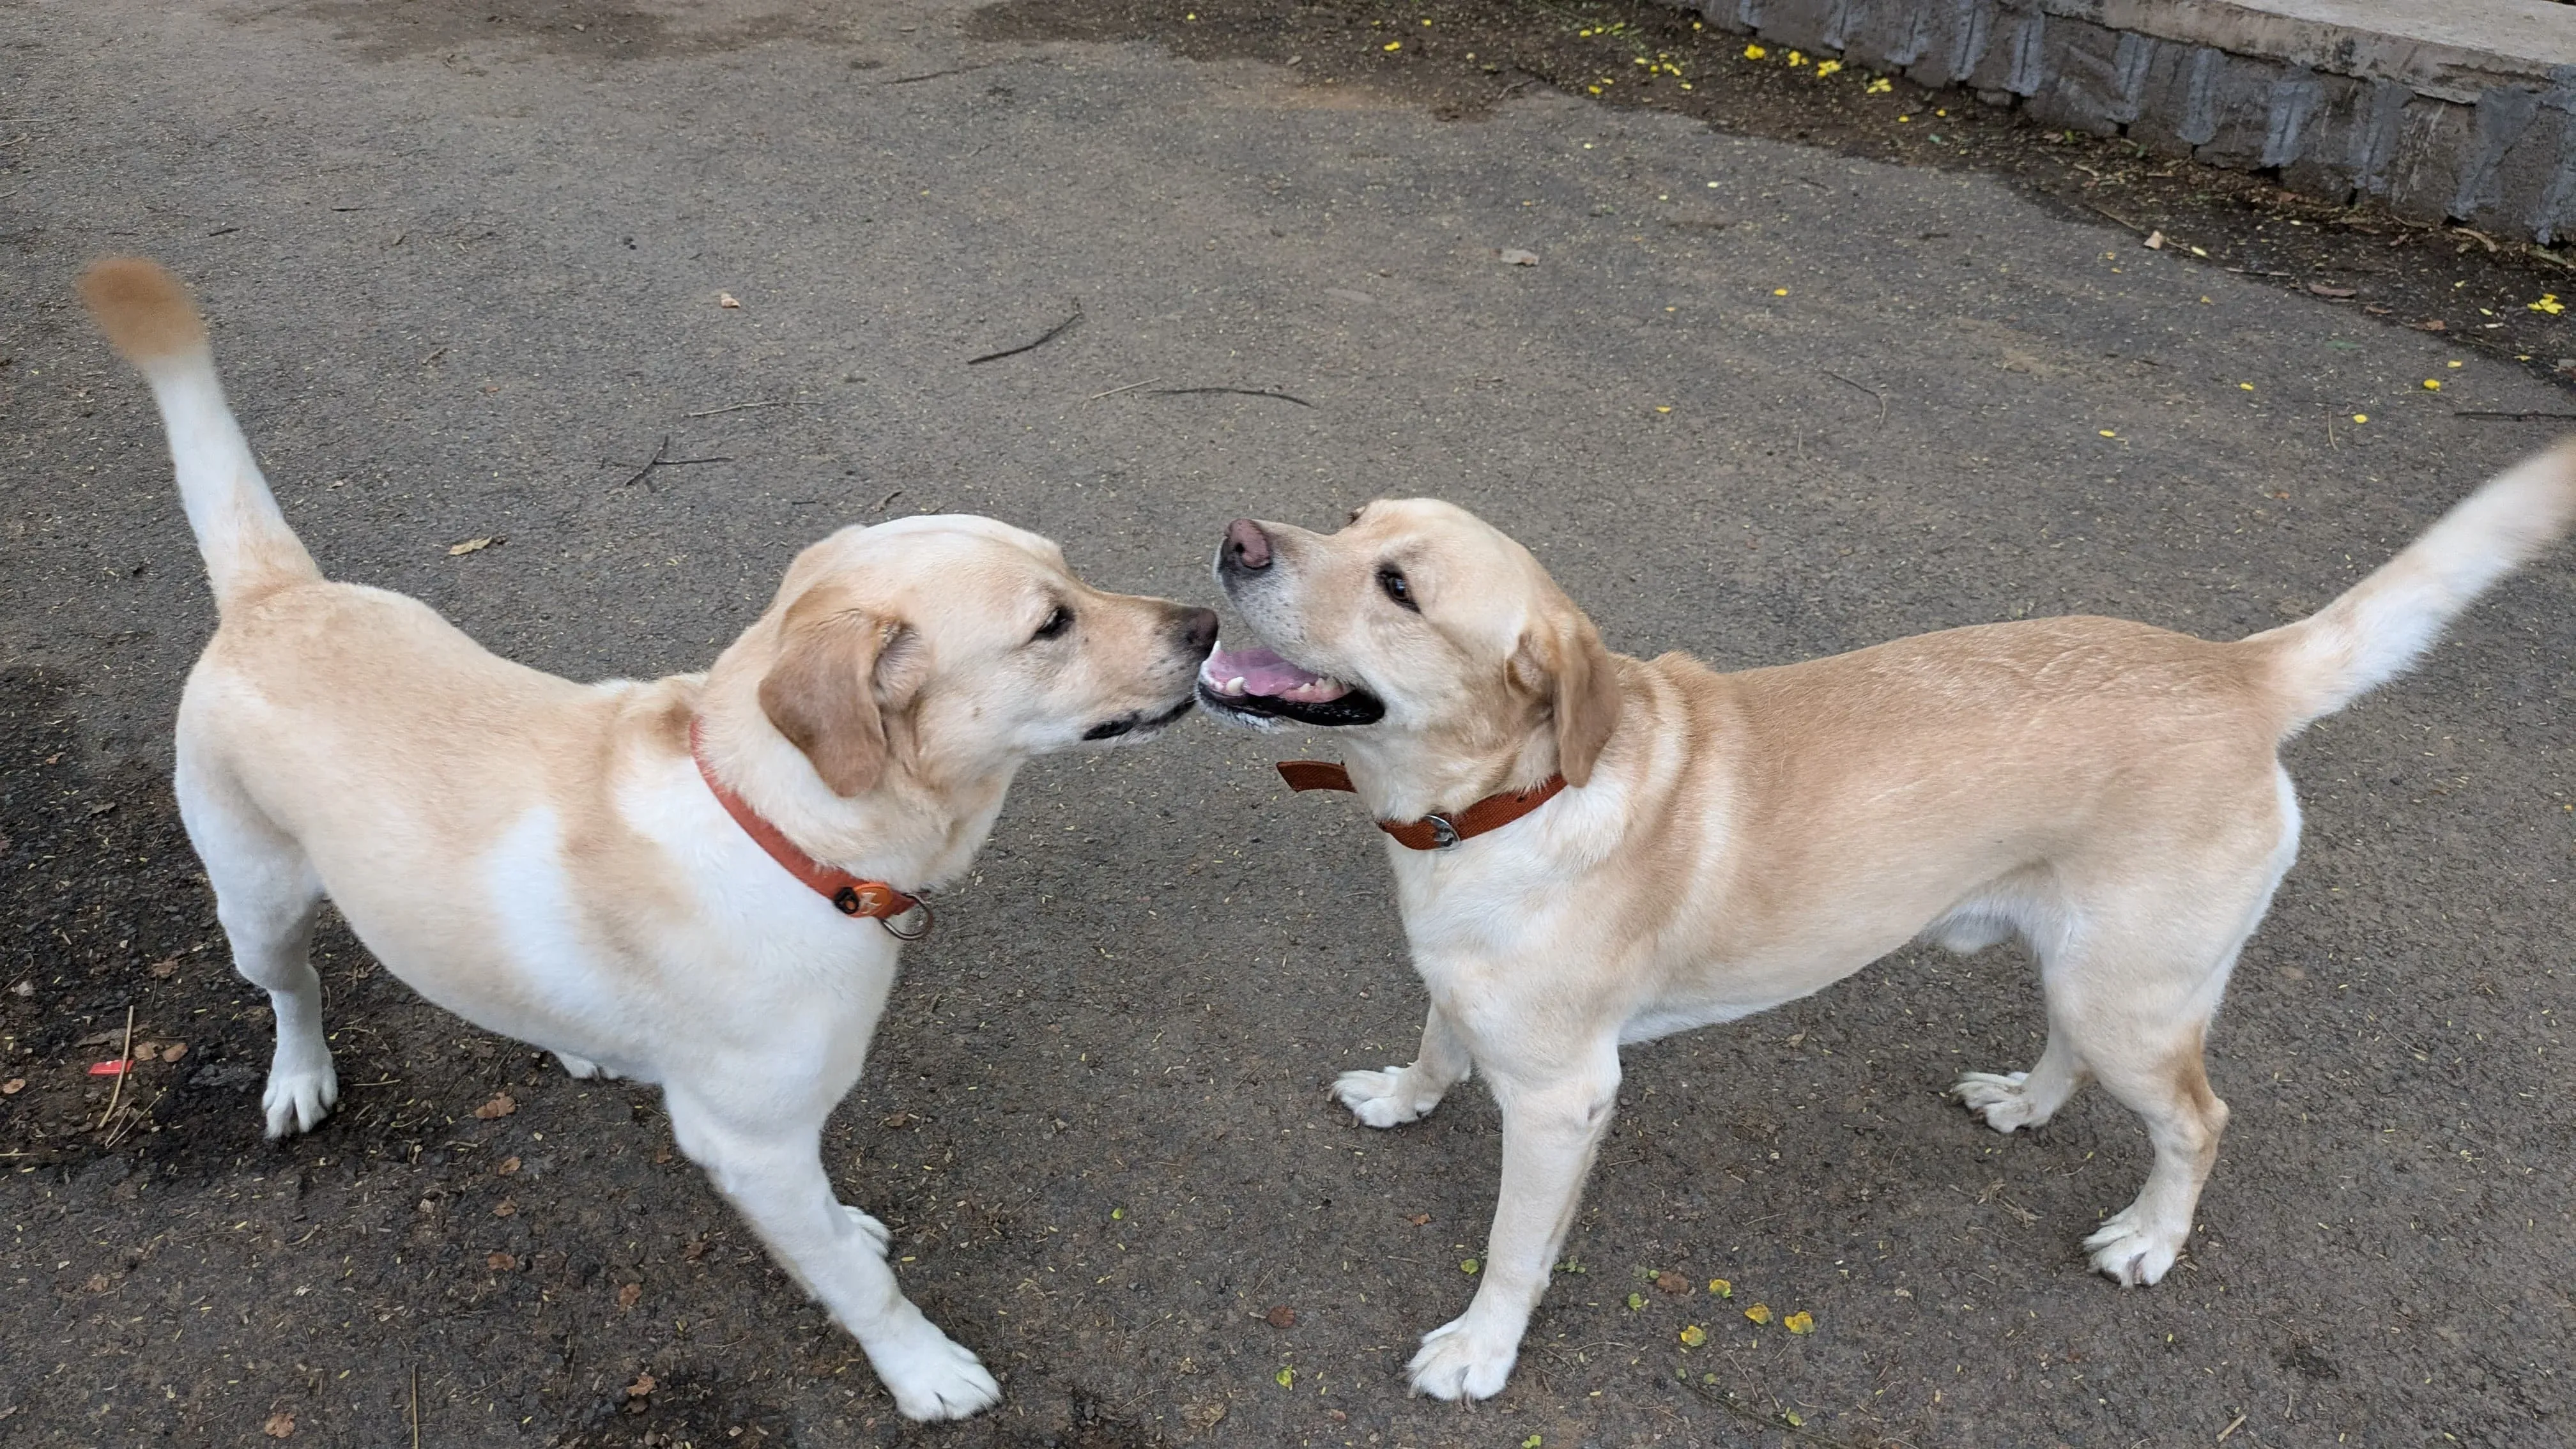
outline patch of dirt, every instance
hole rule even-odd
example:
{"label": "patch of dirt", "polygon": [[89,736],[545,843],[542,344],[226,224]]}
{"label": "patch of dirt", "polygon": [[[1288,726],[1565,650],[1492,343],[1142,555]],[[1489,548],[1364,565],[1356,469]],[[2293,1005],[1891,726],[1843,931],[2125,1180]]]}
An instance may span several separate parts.
{"label": "patch of dirt", "polygon": [[536,52],[598,60],[623,61],[733,51],[779,39],[833,41],[845,38],[837,28],[793,15],[767,15],[705,28],[674,22],[673,16],[606,0],[515,0],[507,5],[488,0],[311,0],[300,12],[337,25],[337,39],[354,46],[361,58],[381,62],[430,55],[460,64],[459,52],[470,48],[486,56],[494,44],[515,44]]}
{"label": "patch of dirt", "polygon": [[2576,388],[2576,336],[2552,305],[2576,306],[2576,256],[2452,227],[2403,220],[2373,206],[2338,206],[2282,189],[2276,179],[2158,155],[2131,141],[2042,128],[2017,110],[1988,106],[1963,90],[1936,90],[1718,30],[1677,9],[1645,0],[1418,0],[1213,0],[1201,6],[1155,0],[1003,0],[976,13],[967,34],[987,40],[1154,41],[1191,60],[1254,59],[1290,68],[1306,87],[1367,87],[1425,105],[1444,118],[1470,121],[1495,104],[1543,87],[1617,106],[1691,115],[1724,132],[1804,143],[1879,162],[1993,174],[2027,193],[2125,229],[2124,246],[2157,245],[2208,265],[2424,330]]}

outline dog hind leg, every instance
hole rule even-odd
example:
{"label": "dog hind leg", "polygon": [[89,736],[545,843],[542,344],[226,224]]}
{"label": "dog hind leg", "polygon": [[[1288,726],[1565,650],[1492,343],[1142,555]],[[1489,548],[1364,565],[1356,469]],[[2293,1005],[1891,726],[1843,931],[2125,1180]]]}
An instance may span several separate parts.
{"label": "dog hind leg", "polygon": [[311,938],[323,892],[317,875],[301,847],[279,829],[217,769],[193,767],[183,743],[175,781],[184,825],[217,896],[217,913],[239,975],[268,992],[275,1017],[275,1048],[262,1100],[267,1138],[312,1131],[336,1104],[339,1088],[323,1023],[320,981],[309,960]]}
{"label": "dog hind leg", "polygon": [[2008,1134],[2021,1127],[2044,1126],[2090,1075],[2070,1044],[2067,1033],[2054,1025],[2038,1061],[2029,1070],[2004,1073],[1970,1072],[1963,1074],[1950,1091],[1971,1112],[1980,1115],[1993,1130]]}

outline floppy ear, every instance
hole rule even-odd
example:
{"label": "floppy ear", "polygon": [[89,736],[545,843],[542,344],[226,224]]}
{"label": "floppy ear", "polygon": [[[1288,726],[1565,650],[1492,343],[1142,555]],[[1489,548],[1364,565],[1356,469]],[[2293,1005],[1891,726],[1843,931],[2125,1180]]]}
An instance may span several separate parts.
{"label": "floppy ear", "polygon": [[1580,787],[1588,782],[1599,756],[1616,725],[1622,704],[1614,664],[1593,623],[1568,603],[1560,616],[1534,625],[1520,652],[1536,655],[1550,696],[1560,772],[1569,785]]}
{"label": "floppy ear", "polygon": [[826,785],[841,797],[855,796],[875,787],[884,773],[890,747],[878,699],[880,671],[904,630],[900,621],[860,609],[822,589],[801,596],[781,618],[779,652],[757,693],[769,722],[805,755]]}

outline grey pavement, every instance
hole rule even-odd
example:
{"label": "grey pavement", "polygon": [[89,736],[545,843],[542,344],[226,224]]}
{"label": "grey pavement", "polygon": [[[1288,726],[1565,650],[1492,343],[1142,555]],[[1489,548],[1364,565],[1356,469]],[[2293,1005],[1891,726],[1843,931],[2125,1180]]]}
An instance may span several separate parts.
{"label": "grey pavement", "polygon": [[[1327,526],[1373,495],[1450,497],[1530,543],[1620,651],[1766,665],[1973,621],[2091,610],[2226,638],[2316,608],[2491,472],[2547,439],[2546,425],[2455,420],[2454,409],[2563,411],[2562,393],[2437,339],[2277,292],[2027,202],[1993,179],[1880,166],[1541,93],[1458,123],[1391,96],[1126,47],[990,39],[960,4],[484,5],[91,1],[0,6],[1,665],[93,782],[162,773],[175,696],[212,617],[146,395],[86,329],[69,280],[99,253],[148,253],[199,287],[234,401],[293,521],[331,574],[414,593],[508,656],[583,678],[697,669],[755,614],[795,549],[837,525],[923,510],[985,511],[1052,535],[1096,582],[1212,602],[1204,561],[1237,514]],[[2420,672],[2293,745],[2308,842],[2212,1036],[2212,1079],[2236,1113],[2187,1263],[2151,1292],[2091,1276],[2075,1244],[2136,1188],[2147,1154],[2132,1117],[2094,1093],[2037,1136],[1994,1137],[1939,1096],[1957,1070],[2027,1066],[2041,1022],[2026,959],[1908,952],[1790,1009],[1630,1051],[1622,1114],[1510,1390],[1474,1409],[1405,1398],[1412,1340],[1464,1307],[1498,1166],[1496,1114],[1473,1085],[1417,1127],[1369,1134],[1323,1095],[1338,1069],[1405,1059],[1419,1011],[1375,836],[1342,800],[1285,797],[1268,762],[1333,745],[1191,724],[1154,747],[1032,767],[937,936],[916,950],[829,1156],[845,1195],[893,1223],[907,1287],[1003,1378],[1005,1406],[965,1426],[916,1430],[666,1144],[650,1095],[549,1077],[336,951],[333,1006],[382,1036],[409,1105],[268,1149],[247,1097],[151,1140],[134,1183],[58,1159],[1,1178],[0,1439],[26,1444],[249,1443],[284,1409],[310,1442],[400,1443],[415,1369],[432,1443],[1623,1445],[1787,1442],[1787,1419],[1845,1444],[2549,1444],[2570,1440],[2576,1185],[2566,1051],[2576,598],[2564,554],[2484,602]],[[226,978],[190,861],[133,863],[134,894],[183,921],[207,1054],[263,1052],[254,992]],[[6,1019],[10,1052],[69,1042],[42,1009],[149,987],[127,918],[105,911]],[[487,1287],[483,1251],[507,1234],[540,1268]],[[1746,1321],[1752,1301],[1814,1314],[1809,1337]],[[1083,321],[1042,349],[971,368],[1076,310]],[[528,1105],[505,1124],[467,1113],[509,1083]],[[0,1102],[0,1149],[20,1150],[30,1107]],[[552,1166],[513,1187],[490,1169],[503,1151]]]}

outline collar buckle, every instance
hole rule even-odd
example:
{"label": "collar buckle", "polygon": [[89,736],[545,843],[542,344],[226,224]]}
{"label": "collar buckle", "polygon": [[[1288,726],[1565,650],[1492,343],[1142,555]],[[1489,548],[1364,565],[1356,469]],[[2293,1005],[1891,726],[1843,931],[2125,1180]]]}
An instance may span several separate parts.
{"label": "collar buckle", "polygon": [[1460,843],[1462,836],[1453,821],[1446,815],[1436,813],[1422,817],[1422,822],[1430,827],[1432,832],[1432,842],[1430,849],[1445,850],[1453,848]]}

